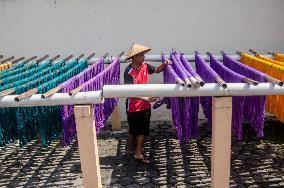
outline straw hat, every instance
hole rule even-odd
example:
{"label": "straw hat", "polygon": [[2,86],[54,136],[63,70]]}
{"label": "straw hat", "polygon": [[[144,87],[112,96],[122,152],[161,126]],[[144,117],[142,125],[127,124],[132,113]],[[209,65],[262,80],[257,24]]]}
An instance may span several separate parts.
{"label": "straw hat", "polygon": [[127,56],[125,60],[129,60],[130,59],[134,56],[138,54],[143,53],[143,54],[148,52],[152,49],[151,48],[137,44],[133,44],[129,50]]}

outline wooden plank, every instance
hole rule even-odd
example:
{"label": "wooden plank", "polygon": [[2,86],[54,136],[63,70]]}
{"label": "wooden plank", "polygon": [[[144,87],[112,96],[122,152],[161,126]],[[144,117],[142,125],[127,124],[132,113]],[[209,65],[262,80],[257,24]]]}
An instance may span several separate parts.
{"label": "wooden plank", "polygon": [[78,141],[80,157],[82,173],[83,175],[83,182],[85,188],[100,188],[102,187],[100,170],[98,150],[98,147],[96,134],[95,121],[93,117],[93,109],[92,105],[80,105],[74,107],[76,125]]}
{"label": "wooden plank", "polygon": [[112,127],[112,131],[116,131],[121,130],[121,127],[120,114],[119,101],[116,107],[115,105],[115,107],[113,113],[111,115],[111,121]]}
{"label": "wooden plank", "polygon": [[232,110],[232,97],[213,97],[212,100],[212,143],[211,160],[212,188],[225,188],[229,187],[230,173],[230,166],[231,144],[231,132]]}

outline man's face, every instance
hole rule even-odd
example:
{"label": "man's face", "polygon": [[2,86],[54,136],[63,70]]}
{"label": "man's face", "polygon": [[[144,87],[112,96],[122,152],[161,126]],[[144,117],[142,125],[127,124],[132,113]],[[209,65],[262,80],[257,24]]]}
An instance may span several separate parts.
{"label": "man's face", "polygon": [[144,61],[144,54],[138,54],[134,56],[133,55],[132,61],[136,63],[143,63]]}

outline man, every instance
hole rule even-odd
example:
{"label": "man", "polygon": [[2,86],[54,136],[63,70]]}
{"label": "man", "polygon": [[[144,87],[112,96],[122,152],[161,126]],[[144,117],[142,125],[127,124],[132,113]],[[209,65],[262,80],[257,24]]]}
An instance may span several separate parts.
{"label": "man", "polygon": [[[144,163],[149,163],[149,160],[146,159],[142,153],[142,149],[144,142],[145,136],[149,136],[149,129],[151,113],[151,106],[150,102],[153,102],[157,100],[157,98],[149,97],[131,97],[126,100],[126,104],[127,120],[129,125],[128,146],[129,151],[134,154],[134,159],[138,160]],[[167,65],[172,63],[168,60],[167,60],[161,65],[157,67],[157,68],[144,62],[144,54],[150,51],[151,49],[147,47],[137,44],[133,44],[130,49],[126,58],[126,60],[132,60],[129,66],[125,69],[124,76],[124,84],[148,84],[148,74],[158,73],[162,72]]]}

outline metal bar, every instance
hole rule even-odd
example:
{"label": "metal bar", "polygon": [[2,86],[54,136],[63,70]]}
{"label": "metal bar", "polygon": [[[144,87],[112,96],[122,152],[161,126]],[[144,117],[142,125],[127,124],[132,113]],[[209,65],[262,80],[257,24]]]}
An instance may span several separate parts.
{"label": "metal bar", "polygon": [[105,85],[103,88],[103,98],[130,97],[139,97],[143,96],[160,97],[182,97],[205,96],[241,96],[278,95],[284,94],[284,87],[280,87],[280,86],[269,83],[261,83],[256,86],[243,83],[227,83],[227,89],[222,88],[216,83],[207,83],[202,87],[195,87],[189,88],[180,86],[176,84],[144,84],[122,85]]}
{"label": "metal bar", "polygon": [[41,94],[36,94],[29,97],[18,102],[15,102],[15,98],[19,95],[10,95],[3,97],[0,98],[0,107],[19,107],[40,106],[53,106],[64,105],[85,104],[98,104],[102,103],[102,91],[92,91],[88,92],[80,92],[75,96],[69,96],[68,93],[56,93],[50,97],[43,99],[41,98]]}
{"label": "metal bar", "polygon": [[37,94],[22,100],[19,102],[15,102],[15,98],[19,95],[11,95],[0,98],[0,107],[33,106],[51,106],[69,104],[94,104],[102,101],[102,97],[106,98],[129,97],[139,97],[143,96],[162,97],[182,97],[205,96],[248,96],[271,95],[284,95],[284,88],[274,84],[268,83],[261,83],[256,86],[243,83],[227,83],[228,88],[224,89],[215,83],[208,83],[201,87],[194,87],[190,88],[181,86],[176,84],[145,84],[123,85],[105,85],[102,91],[80,92],[73,96],[68,95],[68,93],[56,93],[50,97],[43,100],[41,98],[41,94]]}
{"label": "metal bar", "polygon": [[[145,61],[156,62],[161,62],[161,55],[145,55]],[[189,62],[195,62],[195,55],[185,55],[185,56]],[[105,58],[105,64],[107,64],[111,63],[113,59],[118,58],[116,57],[107,57],[109,58]],[[221,55],[214,55],[214,56],[217,60],[222,62],[223,60],[223,56]],[[228,55],[232,58],[238,61],[240,60],[240,59],[239,55]],[[202,58],[207,62],[211,61],[210,60],[208,56],[206,55],[201,55]],[[125,60],[126,56],[122,56],[121,58],[120,56],[120,62],[123,63],[128,63]],[[271,59],[272,55],[266,54],[267,55],[262,55]],[[96,57],[92,58],[92,61],[95,61],[99,59],[99,57]],[[166,58],[169,59],[169,55],[165,55]]]}

